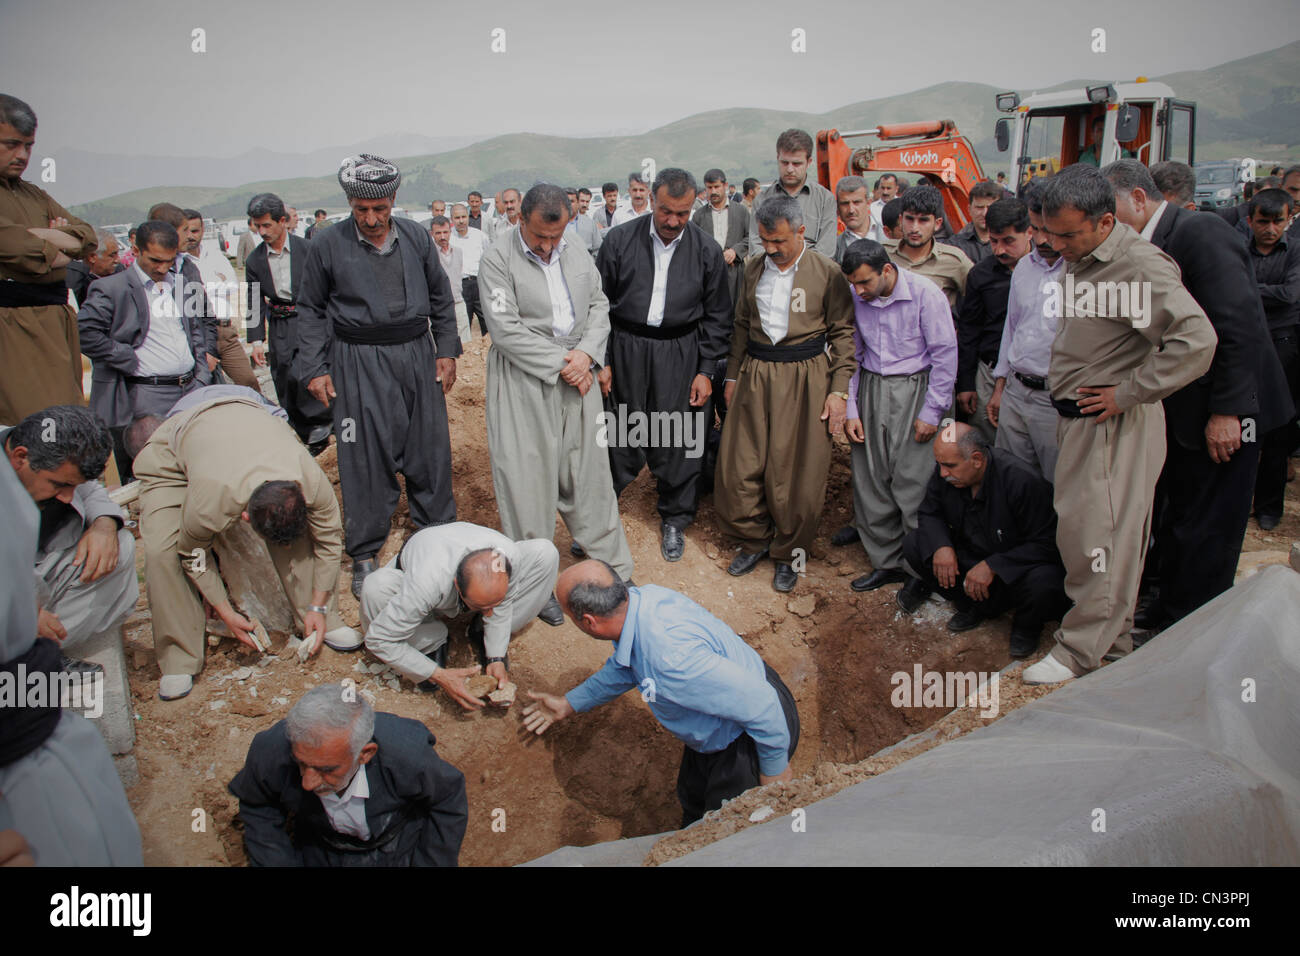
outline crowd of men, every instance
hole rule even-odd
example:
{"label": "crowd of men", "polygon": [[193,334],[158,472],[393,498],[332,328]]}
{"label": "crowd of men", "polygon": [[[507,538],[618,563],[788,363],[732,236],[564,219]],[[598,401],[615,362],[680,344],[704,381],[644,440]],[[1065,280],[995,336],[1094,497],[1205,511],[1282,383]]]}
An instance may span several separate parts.
{"label": "crowd of men", "polygon": [[[588,190],[547,184],[500,191],[489,214],[478,190],[459,203],[433,202],[428,227],[392,214],[402,171],[370,153],[347,159],[337,175],[352,214],[334,225],[317,209],[308,239],[293,235],[294,210],[270,192],[249,199],[248,351],[203,291],[201,213],[161,202],[133,232],[132,263],[122,268],[115,244],[22,178],[36,133],[35,115],[23,101],[0,95],[0,416],[5,494],[28,516],[5,561],[33,561],[40,592],[9,586],[3,668],[86,669],[68,653],[129,615],[138,595],[127,519],[97,481],[113,453],[121,480],[139,480],[140,531],[163,701],[186,697],[203,666],[209,617],[254,649],[263,638],[227,593],[213,548],[242,521],[265,541],[302,640],[300,656],[365,648],[414,683],[440,689],[468,711],[485,706],[468,681],[481,668],[507,690],[510,639],[537,618],[613,642],[607,665],[566,694],[533,693],[523,721],[535,733],[651,681],[650,710],[685,745],[677,786],[684,826],[754,784],[788,778],[800,727],[793,697],[779,676],[725,623],[675,591],[636,583],[618,498],[646,467],[656,483],[662,559],[680,561],[702,497],[711,493],[718,526],[739,548],[726,571],[743,576],[771,557],[776,591],[795,589],[819,531],[835,439],[850,446],[853,518],[830,542],[863,548],[872,570],[851,582],[854,592],[898,584],[896,604],[911,614],[936,591],[954,605],[948,629],[962,632],[1011,611],[1010,654],[1031,657],[1047,624],[1058,621],[1049,653],[1022,673],[1028,684],[1071,681],[1134,649],[1132,635],[1162,631],[1229,587],[1251,512],[1265,530],[1279,523],[1291,454],[1299,444],[1300,166],[1285,170],[1227,218],[1191,210],[1187,168],[1078,162],[1019,191],[988,181],[970,190],[968,223],[953,233],[935,183],[843,176],[831,191],[814,181],[812,137],[794,128],[777,138],[773,183],[670,168],[604,185],[598,206]],[[466,823],[464,781],[420,723],[378,713],[344,684],[307,693],[286,719],[258,736],[230,789],[239,799],[249,857],[258,864],[454,864]],[[457,521],[447,400],[475,322],[488,338],[485,414],[500,531]],[[39,760],[60,722],[53,717],[0,732],[0,791],[46,800]],[[385,567],[376,564],[403,489],[415,530]],[[464,616],[480,667],[447,668],[448,622]],[[345,551],[363,628],[347,627],[335,606]],[[582,561],[562,572],[553,536],[558,512]],[[342,504],[315,458],[334,438]],[[81,354],[92,360],[90,407],[82,407]],[[269,363],[274,401],[264,394],[252,367]],[[106,844],[99,862],[129,861],[134,851]],[[123,809],[119,790],[102,801],[105,821]],[[37,826],[22,835],[30,847],[51,845]]]}

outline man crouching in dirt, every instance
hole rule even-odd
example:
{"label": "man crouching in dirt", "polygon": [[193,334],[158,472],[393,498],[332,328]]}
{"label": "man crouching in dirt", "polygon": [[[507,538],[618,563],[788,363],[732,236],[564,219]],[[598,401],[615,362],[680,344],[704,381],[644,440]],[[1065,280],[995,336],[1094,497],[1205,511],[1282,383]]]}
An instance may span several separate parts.
{"label": "man crouching in dirt", "polygon": [[375,711],[350,681],[313,688],[298,701],[286,719],[255,736],[242,771],[229,783],[229,791],[239,799],[245,846],[251,864],[257,866],[455,866],[467,824],[468,810],[464,778],[460,771],[440,758],[434,749],[435,737],[418,721]]}
{"label": "man crouching in dirt", "polygon": [[799,721],[793,696],[777,674],[729,626],[681,594],[655,585],[628,587],[605,561],[587,560],[560,574],[556,589],[561,606],[579,629],[595,638],[614,642],[614,652],[602,669],[563,696],[529,693],[535,702],[524,709],[524,727],[539,735],[556,721],[593,708],[637,687],[660,723],[686,745],[676,785],[685,827],[753,786],[792,779],[789,763],[799,740]]}

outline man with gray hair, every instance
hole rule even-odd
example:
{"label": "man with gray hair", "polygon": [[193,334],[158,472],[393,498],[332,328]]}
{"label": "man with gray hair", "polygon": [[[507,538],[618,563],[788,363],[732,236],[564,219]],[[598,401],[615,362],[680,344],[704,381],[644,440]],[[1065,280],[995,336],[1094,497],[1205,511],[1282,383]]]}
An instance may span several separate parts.
{"label": "man with gray hair", "polygon": [[842,263],[845,250],[852,243],[861,239],[875,239],[876,229],[871,209],[872,205],[866,181],[861,176],[851,175],[842,177],[835,185],[835,191],[838,218],[845,224],[845,230],[838,237],[833,258],[837,264]]}
{"label": "man with gray hair", "polygon": [[254,737],[244,766],[227,787],[238,800],[246,853],[253,866],[456,866],[469,815],[463,774],[436,754],[434,737],[420,721],[376,711],[350,679],[310,689],[283,720]]}
{"label": "man with gray hair", "polygon": [[746,263],[741,300],[737,303],[724,394],[729,416],[720,443],[713,500],[722,532],[740,541],[741,550],[727,570],[733,575],[748,574],[769,551],[776,565],[772,586],[779,591],[791,591],[798,579],[794,565],[807,560],[824,504],[833,435],[842,434],[847,413],[848,386],[853,370],[853,307],[848,286],[833,260],[806,243],[803,212],[798,200],[784,195],[765,199],[755,215],[764,256],[751,256]]}
{"label": "man with gray hair", "polygon": [[[503,531],[510,540],[553,539],[557,509],[572,537],[593,556],[611,562],[625,578],[632,575],[633,561],[618,513],[608,455],[600,437],[605,422],[600,391],[595,385],[595,372],[604,364],[610,328],[608,303],[596,265],[584,249],[564,239],[570,210],[563,188],[538,183],[524,197],[519,227],[502,234],[482,258],[478,285],[492,342],[487,361],[486,422],[492,474]],[[542,612],[543,621],[559,625],[563,614],[552,600]]]}
{"label": "man with gray hair", "polygon": [[610,226],[616,226],[646,215],[650,212],[650,185],[639,171],[632,171],[628,177],[629,201],[627,205],[619,207],[614,214]]}
{"label": "man with gray hair", "polygon": [[456,519],[451,476],[451,449],[445,395],[453,387],[461,348],[450,284],[428,231],[412,220],[391,215],[402,175],[396,166],[381,157],[363,154],[345,161],[337,174],[353,214],[311,242],[297,302],[299,331],[298,376],[309,392],[333,411],[341,490],[346,518],[346,550],[352,560],[352,593],[359,599],[365,576],[375,569],[375,556],[385,543],[400,493],[397,474],[403,473],[411,520],[417,529]]}
{"label": "man with gray hair", "polygon": [[124,271],[125,267],[119,259],[120,251],[116,237],[105,229],[95,229],[98,246],[95,251],[87,254],[82,261],[74,261],[69,264],[67,271],[67,287],[73,292],[78,306],[85,301],[89,285],[97,279]]}
{"label": "man with gray hair", "polygon": [[42,514],[34,569],[43,586],[36,635],[60,642],[66,669],[76,665],[66,657],[91,643],[92,638],[116,629],[135,608],[139,592],[136,574],[134,537],[124,526],[124,515],[98,480],[113,446],[109,431],[88,409],[78,406],[54,406],[30,415],[15,427],[0,427],[0,441],[11,468]]}

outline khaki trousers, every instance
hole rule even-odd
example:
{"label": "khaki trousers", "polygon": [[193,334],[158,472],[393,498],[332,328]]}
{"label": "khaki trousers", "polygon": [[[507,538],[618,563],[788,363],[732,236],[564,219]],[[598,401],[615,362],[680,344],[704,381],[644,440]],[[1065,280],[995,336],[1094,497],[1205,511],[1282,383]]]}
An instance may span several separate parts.
{"label": "khaki trousers", "polygon": [[261,389],[235,325],[221,325],[218,329],[218,344],[220,368],[234,384],[248,387],[260,393]]}
{"label": "khaki trousers", "polygon": [[76,312],[69,306],[60,304],[36,307],[0,308],[0,424],[17,425],[28,415],[54,405],[85,405],[82,387],[82,368]]}
{"label": "khaki trousers", "polygon": [[1155,485],[1165,460],[1165,422],[1161,404],[1140,405],[1099,424],[1094,417],[1060,419],[1058,427],[1059,456],[1055,476],[1055,505],[1058,515],[1057,545],[1066,568],[1065,590],[1074,603],[1055,635],[1057,644],[1051,653],[1078,676],[1097,668],[1113,644],[1123,653],[1132,648],[1129,637],[1151,528]]}
{"label": "khaki trousers", "polygon": [[829,359],[823,354],[801,362],[769,362],[746,356],[738,374],[737,385],[722,433],[715,482],[714,503],[721,531],[738,540],[745,552],[753,553],[769,547],[772,559],[790,564],[797,548],[808,556],[823,509],[832,445],[826,422],[820,420],[830,385]]}

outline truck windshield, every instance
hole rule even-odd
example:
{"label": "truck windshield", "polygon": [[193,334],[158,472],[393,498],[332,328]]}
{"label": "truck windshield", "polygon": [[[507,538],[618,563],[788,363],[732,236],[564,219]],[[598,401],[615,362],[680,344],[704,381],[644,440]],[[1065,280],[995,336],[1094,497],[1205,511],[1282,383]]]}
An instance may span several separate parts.
{"label": "truck windshield", "polygon": [[1019,178],[1020,183],[1032,178],[1053,175],[1061,166],[1061,157],[1064,117],[1057,115],[1030,114],[1025,124],[1020,159],[1022,165]]}

